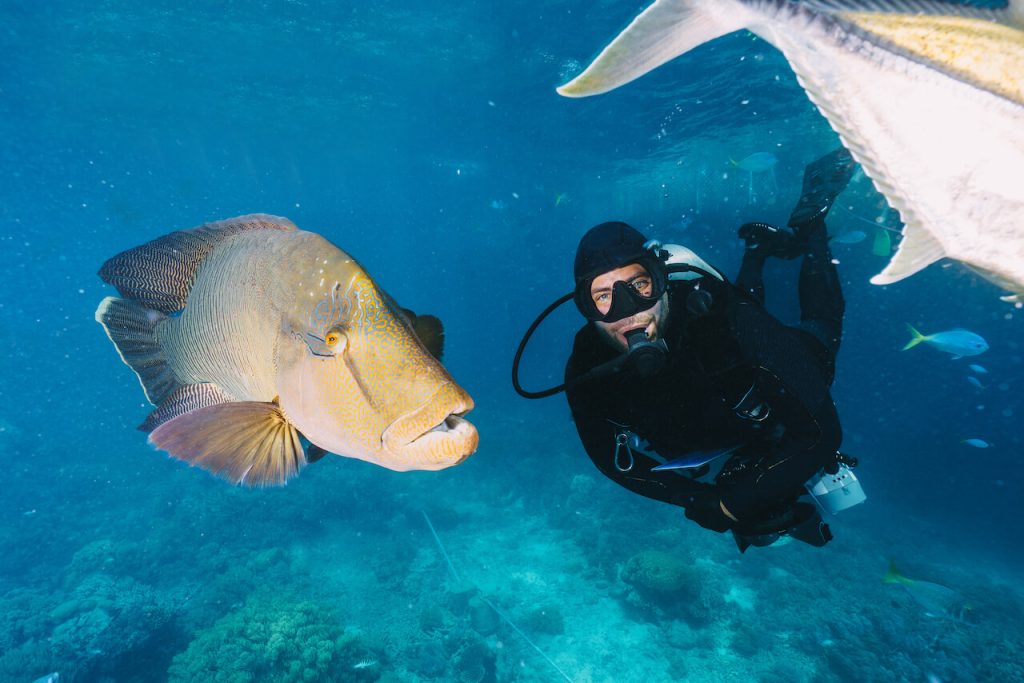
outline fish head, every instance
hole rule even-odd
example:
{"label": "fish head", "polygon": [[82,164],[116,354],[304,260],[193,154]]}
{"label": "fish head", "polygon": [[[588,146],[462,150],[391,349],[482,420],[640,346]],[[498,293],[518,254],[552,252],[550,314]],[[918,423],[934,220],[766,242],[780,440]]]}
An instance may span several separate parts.
{"label": "fish head", "polygon": [[988,350],[989,346],[986,340],[981,336],[973,332],[963,329],[958,328],[949,332],[949,336],[955,345],[959,346],[960,350],[960,355],[968,356],[981,354]]}
{"label": "fish head", "polygon": [[301,433],[314,444],[330,452],[360,459],[397,471],[442,469],[459,463],[475,451],[479,438],[475,427],[462,416],[474,407],[473,401],[418,339],[404,314],[355,261],[328,243],[333,253],[326,257],[318,255],[304,274],[288,278],[293,282],[278,344],[277,387],[281,409]]}
{"label": "fish head", "polygon": [[969,341],[968,346],[972,354],[975,355],[983,353],[989,349],[988,343],[982,337],[975,337]]}

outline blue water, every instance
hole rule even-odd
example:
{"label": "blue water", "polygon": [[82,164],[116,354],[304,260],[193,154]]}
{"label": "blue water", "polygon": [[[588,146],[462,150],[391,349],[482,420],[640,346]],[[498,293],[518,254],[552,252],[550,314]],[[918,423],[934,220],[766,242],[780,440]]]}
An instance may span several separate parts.
{"label": "blue water", "polygon": [[[595,222],[620,218],[665,241],[682,242],[731,275],[743,251],[734,228],[747,219],[783,222],[799,192],[802,167],[838,144],[776,51],[748,33],[728,35],[609,95],[583,100],[561,99],[553,89],[577,72],[644,4],[578,1],[421,3],[79,1],[0,4],[0,229],[6,274],[0,296],[0,341],[6,351],[0,395],[0,681],[30,681],[58,670],[62,681],[930,681],[1024,681],[1021,506],[1022,312],[998,300],[999,291],[959,265],[944,263],[893,286],[867,284],[886,263],[865,243],[835,246],[849,309],[834,394],[869,502],[833,520],[837,539],[823,550],[791,544],[738,554],[730,538],[695,527],[676,509],[632,495],[601,477],[582,450],[563,398],[524,402],[510,389],[509,367],[518,339],[536,313],[571,286],[571,262],[578,237]],[[458,468],[399,474],[359,461],[329,456],[280,489],[241,490],[152,450],[135,427],[150,410],[137,382],[92,317],[99,300],[113,292],[94,275],[106,257],[172,231],[255,211],[285,216],[350,251],[402,306],[443,318],[447,332],[446,367],[475,398],[481,448]],[[524,381],[531,388],[557,382],[579,319],[567,309],[542,329],[524,362]],[[968,362],[923,346],[902,353],[909,323],[926,333],[964,326],[988,339],[982,390],[968,382]],[[838,232],[885,216],[885,201],[862,179],[854,181],[829,223]],[[772,263],[768,273],[769,307],[786,321],[796,318],[794,263]],[[762,151],[778,157],[771,170],[750,174],[729,163]],[[890,558],[905,575],[931,584],[882,584]],[[653,563],[672,579],[664,586],[645,585],[637,576]],[[937,615],[933,583],[955,591],[954,606]],[[961,443],[984,438],[988,450]]]}

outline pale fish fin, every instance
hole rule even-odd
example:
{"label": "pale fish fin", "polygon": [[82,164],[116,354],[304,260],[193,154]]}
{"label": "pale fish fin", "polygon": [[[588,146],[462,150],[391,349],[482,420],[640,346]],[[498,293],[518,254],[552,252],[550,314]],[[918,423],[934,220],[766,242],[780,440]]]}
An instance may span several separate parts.
{"label": "pale fish fin", "polygon": [[947,255],[944,248],[923,226],[914,221],[906,224],[903,231],[903,238],[890,262],[882,272],[871,278],[870,282],[877,285],[891,284],[916,273]]}
{"label": "pale fish fin", "polygon": [[1024,29],[1024,0],[1009,0],[1007,11],[1010,22],[1017,27]]}
{"label": "pale fish fin", "polygon": [[299,434],[275,403],[249,402],[229,402],[200,408],[173,418],[156,427],[148,437],[151,444],[177,458],[207,470],[234,483],[253,487],[280,485],[297,475],[306,462]]}
{"label": "pale fish fin", "polygon": [[205,407],[236,401],[218,385],[208,383],[182,385],[169,394],[137,429],[149,433],[161,425],[177,417]]}
{"label": "pale fish fin", "polygon": [[95,313],[95,318],[102,326],[118,352],[123,362],[135,372],[149,401],[158,406],[176,389],[180,386],[155,335],[155,327],[168,317],[163,313],[148,309],[135,302],[106,296],[101,302]]}
{"label": "pale fish fin", "polygon": [[287,219],[263,214],[252,214],[206,224],[189,230],[176,231],[135,248],[123,252],[106,261],[98,272],[101,279],[117,288],[123,297],[137,301],[147,308],[169,313],[182,310],[185,306],[198,267],[209,252],[221,241],[238,233],[254,230],[296,231],[297,227]]}
{"label": "pale fish fin", "polygon": [[563,96],[580,97],[604,93],[635,79],[676,57],[706,42],[745,27],[746,18],[740,5],[731,3],[723,12],[721,0],[657,0],[616,37],[581,74],[556,90]]}

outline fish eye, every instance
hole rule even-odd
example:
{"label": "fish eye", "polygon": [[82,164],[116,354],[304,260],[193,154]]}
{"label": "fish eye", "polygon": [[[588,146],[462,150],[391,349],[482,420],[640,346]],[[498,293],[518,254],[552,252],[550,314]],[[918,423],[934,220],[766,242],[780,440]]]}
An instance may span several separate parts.
{"label": "fish eye", "polygon": [[340,330],[330,330],[325,336],[324,341],[327,346],[332,349],[337,349],[338,346],[342,344],[344,340],[344,336]]}

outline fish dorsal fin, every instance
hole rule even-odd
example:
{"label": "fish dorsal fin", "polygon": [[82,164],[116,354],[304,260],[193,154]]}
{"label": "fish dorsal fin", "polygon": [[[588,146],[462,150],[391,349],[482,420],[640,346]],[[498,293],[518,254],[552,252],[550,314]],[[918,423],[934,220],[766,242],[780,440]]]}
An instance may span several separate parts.
{"label": "fish dorsal fin", "polygon": [[890,262],[882,272],[871,278],[871,283],[878,285],[890,284],[914,274],[946,256],[946,252],[940,242],[915,220],[906,223],[903,232],[903,238]]}
{"label": "fish dorsal fin", "polygon": [[266,402],[229,402],[203,406],[176,416],[160,424],[150,433],[149,442],[154,446],[191,465],[200,467],[233,483],[254,487],[281,485],[297,475],[306,462],[298,431],[290,424],[277,404]]}
{"label": "fish dorsal fin", "polygon": [[573,80],[557,89],[562,96],[582,97],[606,92],[635,79],[678,56],[704,43],[731,32],[744,28],[745,18],[731,5],[718,8],[718,2],[696,2],[692,0],[658,0],[643,12],[605,48],[587,68]]}
{"label": "fish dorsal fin", "polygon": [[185,306],[197,269],[207,255],[218,243],[238,233],[255,230],[296,231],[297,227],[287,219],[263,214],[252,214],[205,224],[189,230],[176,231],[119,254],[106,261],[98,272],[101,279],[117,288],[122,296],[140,303],[147,308],[167,313],[183,310]]}
{"label": "fish dorsal fin", "polygon": [[432,315],[419,315],[408,309],[402,308],[403,312],[409,320],[414,332],[429,353],[438,360],[442,359],[445,337],[443,325],[440,319]]}
{"label": "fish dorsal fin", "polygon": [[959,12],[954,8],[939,14],[928,13],[906,14],[886,12],[844,11],[833,15],[848,30],[861,35],[864,39],[917,62],[922,62],[950,77],[1019,104],[1024,104],[1024,32],[983,14]]}

